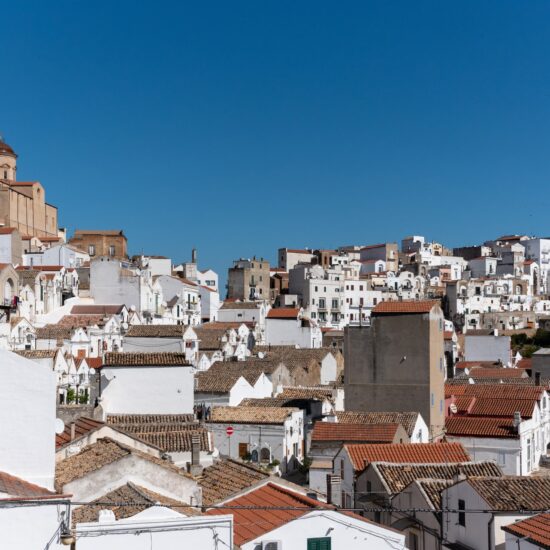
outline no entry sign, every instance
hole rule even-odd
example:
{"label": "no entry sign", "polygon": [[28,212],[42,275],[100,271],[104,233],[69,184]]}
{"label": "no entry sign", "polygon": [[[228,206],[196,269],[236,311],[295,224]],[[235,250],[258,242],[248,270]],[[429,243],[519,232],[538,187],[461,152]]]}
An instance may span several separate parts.
{"label": "no entry sign", "polygon": [[228,426],[226,429],[226,432],[227,436],[231,436],[234,432],[234,428],[232,426]]}

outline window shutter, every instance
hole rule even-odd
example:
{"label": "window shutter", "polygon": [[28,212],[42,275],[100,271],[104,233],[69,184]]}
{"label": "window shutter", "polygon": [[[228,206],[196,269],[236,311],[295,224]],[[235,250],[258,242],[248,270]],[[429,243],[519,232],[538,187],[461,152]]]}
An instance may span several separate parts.
{"label": "window shutter", "polygon": [[317,538],[307,539],[307,550],[331,550],[331,537],[324,537],[322,538]]}

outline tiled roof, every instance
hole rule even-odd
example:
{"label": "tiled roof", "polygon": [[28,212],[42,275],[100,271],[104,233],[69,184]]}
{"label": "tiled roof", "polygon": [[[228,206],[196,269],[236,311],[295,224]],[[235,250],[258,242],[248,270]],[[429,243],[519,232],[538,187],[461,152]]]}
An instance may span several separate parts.
{"label": "tiled roof", "polygon": [[291,406],[290,404],[298,400],[293,398],[269,397],[264,398],[245,398],[240,402],[239,406],[267,407],[280,407]]}
{"label": "tiled roof", "polygon": [[387,301],[381,302],[374,307],[372,311],[372,315],[385,314],[416,314],[429,313],[435,305],[439,305],[440,301],[428,300],[421,301],[411,300],[405,300],[403,301]]}
{"label": "tiled roof", "polygon": [[520,539],[525,539],[535,546],[546,550],[550,550],[550,513],[543,513],[502,527],[503,530],[514,535]]}
{"label": "tiled roof", "polygon": [[103,366],[182,366],[189,365],[184,353],[174,352],[150,352],[146,353],[136,352],[110,352],[105,354],[103,362]]}
{"label": "tiled roof", "polygon": [[[447,384],[454,386],[471,384],[470,379],[474,380],[474,385],[498,386],[502,385],[506,385],[514,387],[523,386],[531,386],[535,385],[533,379],[529,377],[523,378],[509,378],[505,377],[491,378],[478,377],[461,374],[447,382]],[[542,379],[542,385],[548,386],[550,384],[550,380],[546,379]]]}
{"label": "tiled roof", "polygon": [[124,336],[129,337],[173,338],[182,338],[185,327],[182,325],[132,325]]}
{"label": "tiled roof", "polygon": [[88,327],[96,325],[99,326],[105,326],[105,317],[102,315],[71,315],[64,315],[58,322],[58,326],[68,327],[72,329],[82,327]]}
{"label": "tiled roof", "polygon": [[83,478],[87,475],[119,460],[131,454],[170,470],[181,475],[185,475],[183,471],[167,461],[160,459],[148,454],[134,449],[108,438],[102,438],[96,442],[83,448],[78,454],[69,457],[62,460],[56,464],[56,471],[55,482],[56,488],[60,489],[67,484],[77,479]]}
{"label": "tiled roof", "polygon": [[54,359],[57,353],[57,350],[19,350],[14,352],[23,357],[31,360],[34,359]]}
{"label": "tiled roof", "polygon": [[329,355],[333,355],[333,350],[326,348],[315,348],[317,349],[302,348],[298,349],[293,346],[277,346],[265,351],[267,359],[275,361],[282,362],[291,370],[295,368],[304,368],[313,362],[319,364]]}
{"label": "tiled roof", "polygon": [[205,330],[222,330],[226,331],[230,329],[237,329],[243,324],[249,327],[253,326],[254,323],[242,321],[238,321],[234,322],[230,321],[226,322],[218,321],[214,321],[210,322],[204,323],[198,328]]}
{"label": "tiled roof", "polygon": [[252,424],[274,424],[278,425],[283,424],[292,412],[300,411],[298,408],[288,407],[275,408],[269,407],[244,407],[238,406],[234,407],[226,406],[212,407],[211,416],[208,422],[215,423]]}
{"label": "tiled roof", "polygon": [[268,312],[267,317],[269,319],[297,319],[300,312],[299,308],[273,308]]}
{"label": "tiled roof", "polygon": [[395,423],[389,424],[368,424],[364,425],[358,424],[346,424],[338,422],[327,422],[319,421],[315,423],[311,438],[312,442],[337,441],[347,442],[380,443],[392,443],[400,425]]}
{"label": "tiled roof", "polygon": [[474,367],[469,370],[468,377],[473,379],[480,378],[503,379],[501,378],[527,378],[527,373],[523,369],[505,368],[492,368],[478,367]]}
{"label": "tiled roof", "polygon": [[[16,477],[4,472],[0,472],[0,493],[4,493],[12,497],[30,498],[37,497],[47,497],[55,495],[55,493],[47,489],[28,482],[20,478]],[[0,497],[1,500],[6,497]]]}
{"label": "tiled roof", "polygon": [[362,471],[370,462],[415,463],[456,463],[467,462],[471,459],[461,443],[409,443],[407,444],[348,444],[344,445],[352,462],[355,471]]}
{"label": "tiled roof", "polygon": [[85,235],[93,235],[114,236],[123,236],[123,230],[74,230],[74,236]]}
{"label": "tiled roof", "polygon": [[373,412],[351,411],[336,412],[338,422],[347,423],[368,424],[397,423],[402,425],[410,438],[413,434],[414,428],[419,416],[419,412]]}
{"label": "tiled roof", "polygon": [[184,515],[196,515],[199,513],[194,509],[189,507],[184,503],[167,497],[154,492],[130,482],[100,497],[86,506],[82,506],[73,510],[72,515],[73,526],[79,523],[84,523],[97,522],[99,518],[99,512],[103,509],[109,509],[114,513],[116,520],[128,518],[133,516],[155,505],[165,505]]}
{"label": "tiled roof", "polygon": [[[464,411],[470,416],[493,417],[513,417],[515,412],[520,412],[523,418],[531,418],[537,401],[534,399],[527,400],[517,399],[503,399],[481,398],[462,396],[461,401],[470,400],[469,406],[464,408],[457,405],[459,409]],[[462,405],[466,403],[459,403]]]}
{"label": "tiled roof", "polygon": [[261,364],[251,364],[247,361],[243,362],[220,361],[214,363],[207,371],[196,374],[196,391],[218,393],[228,393],[241,376],[252,385],[256,384],[257,380],[265,373],[267,374],[273,372],[277,365],[269,361],[262,361]]}
{"label": "tiled roof", "polygon": [[469,479],[468,482],[490,506],[492,510],[510,511],[529,510],[541,511],[550,509],[550,477],[505,476],[493,478],[482,477]]}
{"label": "tiled roof", "polygon": [[[234,520],[234,543],[239,546],[279,527],[303,515],[312,510],[321,508],[332,509],[333,507],[282,487],[273,483],[268,483],[263,486],[225,503],[230,506],[241,507],[231,510]],[[206,512],[207,515],[214,515],[225,514],[228,510],[218,509],[211,509]],[[278,510],[246,509],[250,507],[273,507],[284,508]]]}
{"label": "tiled roof", "polygon": [[455,480],[451,479],[446,480],[444,479],[418,479],[414,482],[418,485],[427,497],[434,510],[441,510],[441,491],[453,484]]}
{"label": "tiled roof", "polygon": [[447,436],[462,437],[499,438],[516,439],[520,437],[514,429],[513,424],[513,418],[474,417],[466,416],[455,416],[446,418],[445,427]]}
{"label": "tiled roof", "polygon": [[255,302],[239,302],[241,301],[233,302],[229,302],[225,301],[222,305],[220,309],[229,310],[235,310],[242,309],[251,310],[258,309],[262,306]]}
{"label": "tiled roof", "polygon": [[532,369],[532,358],[522,358],[517,362],[516,367],[520,369]]}
{"label": "tiled roof", "polygon": [[329,387],[318,387],[320,386],[304,387],[299,386],[295,387],[290,387],[286,386],[280,394],[278,394],[278,397],[285,398],[320,400],[321,401],[326,400],[333,401],[333,389]]}
{"label": "tiled roof", "polygon": [[79,368],[82,362],[85,360],[89,368],[97,369],[101,368],[103,361],[104,360],[100,357],[83,357],[79,358],[75,358],[77,368]]}
{"label": "tiled roof", "polygon": [[543,386],[526,385],[512,385],[496,384],[492,385],[470,384],[455,385],[446,383],[445,388],[445,396],[456,395],[462,395],[480,397],[485,397],[499,399],[540,399],[545,389]]}
{"label": "tiled roof", "polygon": [[458,361],[455,365],[455,370],[461,370],[467,368],[469,369],[475,367],[479,367],[490,368],[498,366],[500,364],[496,361]]}
{"label": "tiled roof", "polygon": [[[99,428],[103,427],[106,423],[85,417],[80,417],[74,422],[75,428],[75,439],[83,436]],[[64,431],[60,434],[56,434],[55,442],[57,449],[71,442],[71,427],[72,423],[66,423]]]}
{"label": "tiled roof", "polygon": [[94,305],[90,304],[88,305],[77,305],[73,306],[71,310],[71,314],[86,315],[101,315],[105,316],[119,314],[122,312],[125,306],[123,305]]}
{"label": "tiled roof", "polygon": [[130,431],[130,426],[132,425],[137,427],[137,431],[144,431],[144,427],[156,424],[188,424],[194,422],[194,414],[181,414],[165,415],[145,414],[141,415],[137,414],[120,414],[118,415],[107,415],[107,424],[114,425],[118,427],[124,426],[125,431]]}
{"label": "tiled roof", "polygon": [[411,463],[395,464],[384,462],[373,462],[372,466],[376,470],[387,486],[391,494],[399,493],[412,482],[417,479],[427,479],[452,480],[460,474],[468,476],[501,476],[502,473],[498,465],[491,461],[481,462],[450,462],[440,461],[440,463]]}
{"label": "tiled roof", "polygon": [[193,329],[197,335],[198,339],[200,340],[199,345],[199,351],[208,350],[221,350],[225,344],[224,337],[227,331],[226,329],[212,329],[204,328],[204,324],[202,327],[198,327]]}
{"label": "tiled roof", "polygon": [[212,465],[204,469],[200,477],[197,478],[198,483],[202,489],[203,501],[203,505],[208,506],[221,502],[242,491],[270,477],[267,473],[250,465],[230,459],[223,459],[213,463]]}
{"label": "tiled roof", "polygon": [[50,339],[52,340],[56,339],[71,339],[72,329],[69,327],[58,325],[51,324],[40,328],[36,328],[36,339]]}

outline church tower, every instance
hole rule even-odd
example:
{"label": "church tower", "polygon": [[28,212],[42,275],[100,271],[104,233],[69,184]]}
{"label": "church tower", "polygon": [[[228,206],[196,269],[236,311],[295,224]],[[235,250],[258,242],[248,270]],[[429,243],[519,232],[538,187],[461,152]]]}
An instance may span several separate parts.
{"label": "church tower", "polygon": [[2,136],[0,136],[0,179],[7,180],[16,181],[17,159],[17,155],[10,146],[4,140]]}

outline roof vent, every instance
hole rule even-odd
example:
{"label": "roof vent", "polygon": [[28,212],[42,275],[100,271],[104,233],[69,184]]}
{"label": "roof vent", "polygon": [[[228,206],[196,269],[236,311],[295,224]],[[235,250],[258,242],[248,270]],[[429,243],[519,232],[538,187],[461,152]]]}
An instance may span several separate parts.
{"label": "roof vent", "polygon": [[109,509],[103,509],[99,511],[99,515],[98,519],[99,523],[109,523],[114,522],[117,520],[113,511]]}

